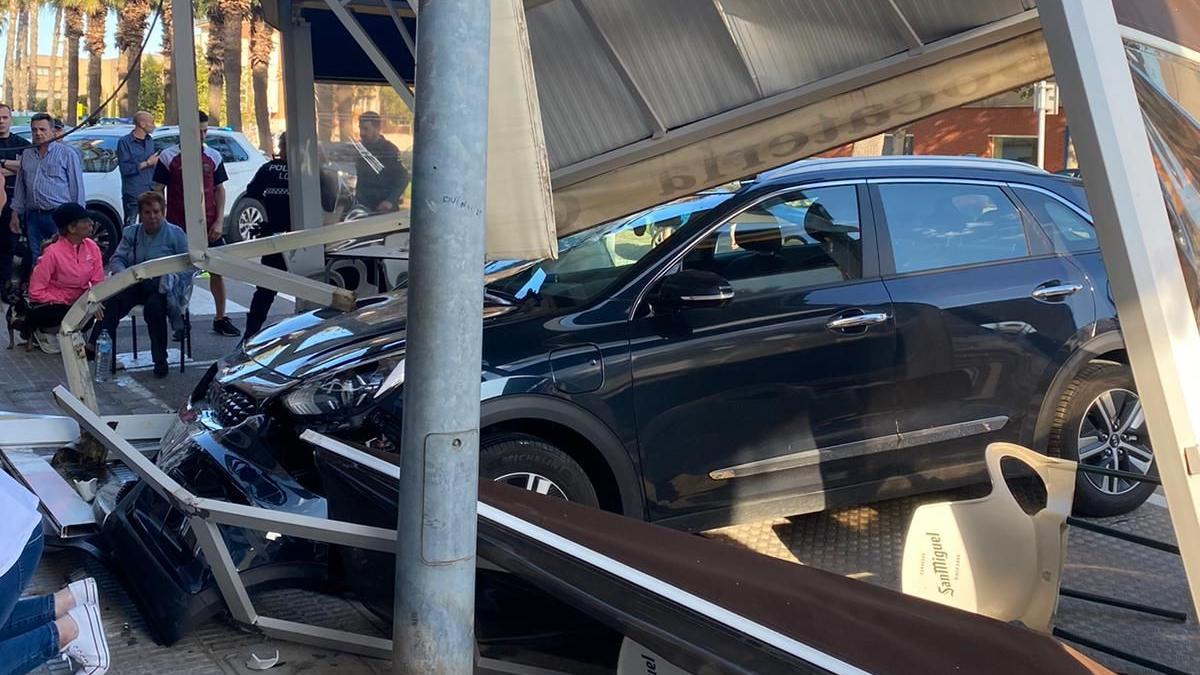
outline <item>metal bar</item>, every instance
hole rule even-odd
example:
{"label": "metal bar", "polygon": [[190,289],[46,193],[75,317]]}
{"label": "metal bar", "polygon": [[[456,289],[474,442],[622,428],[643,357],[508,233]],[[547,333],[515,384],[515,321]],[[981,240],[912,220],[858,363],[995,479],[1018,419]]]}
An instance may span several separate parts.
{"label": "metal bar", "polygon": [[1030,10],[1013,17],[930,44],[919,54],[900,54],[799,87],[669,131],[664,137],[630,144],[606,153],[555,169],[551,176],[556,190],[636,162],[757,122],[803,107],[807,105],[915,70],[1035,32],[1039,29],[1038,10]]}
{"label": "metal bar", "polygon": [[257,619],[257,614],[217,525],[199,516],[191,516],[189,520],[190,526],[214,576],[222,596],[234,619],[240,622],[253,625]]}
{"label": "metal bar", "polygon": [[318,647],[339,650],[373,658],[386,659],[392,655],[392,641],[387,639],[274,618],[259,615],[255,624],[264,633],[269,636]]}
{"label": "metal bar", "polygon": [[1200,337],[1193,312],[1179,310],[1190,306],[1187,290],[1128,63],[1112,3],[1089,0],[1048,0],[1039,3],[1046,42],[1065,106],[1071,113],[1072,131],[1090,205],[1109,278],[1111,293],[1121,319],[1121,329],[1143,406],[1175,532],[1187,576],[1194,607],[1200,607],[1200,473],[1200,466],[1189,466],[1187,456],[1197,453],[1200,423]]}
{"label": "metal bar", "polygon": [[60,325],[60,330],[65,333],[77,330],[95,311],[96,306],[142,280],[156,278],[166,274],[182,271],[192,267],[193,260],[190,254],[180,254],[151,260],[135,265],[109,277],[91,288],[73,303]]}
{"label": "metal bar", "polygon": [[338,440],[322,434],[311,429],[307,429],[300,435],[300,439],[329,451],[389,477],[398,480],[400,475],[400,467],[386,462]]}
{"label": "metal bar", "polygon": [[60,330],[58,338],[66,382],[72,391],[87,408],[99,412],[99,404],[95,392],[92,372],[89,366],[86,356],[85,337],[73,331]]}
{"label": "metal bar", "polygon": [[[189,252],[193,260],[201,260],[208,246],[208,226],[205,215],[204,194],[202,188],[202,145],[200,136],[198,114],[200,110],[196,82],[193,3],[189,0],[171,0],[174,20],[173,27],[174,50],[172,54],[173,64],[172,70],[177,106],[179,110],[179,139],[182,161],[183,184],[189,187],[183,193],[185,219],[186,223],[180,223],[187,231]],[[178,195],[169,195],[173,200]]]}
{"label": "metal bar", "polygon": [[740,65],[753,86],[757,97],[761,98],[764,93],[758,76],[747,53],[736,37],[723,4],[723,0],[713,0],[714,7],[725,28],[730,41],[739,58]]}
{"label": "metal bar", "polygon": [[896,2],[896,0],[887,0],[887,5],[890,10],[889,15],[898,31],[900,32],[902,37],[912,51],[921,51],[925,46],[925,44]]}
{"label": "metal bar", "polygon": [[416,43],[411,33],[406,26],[392,0],[383,0],[383,1],[410,53],[414,59],[414,69],[415,71],[416,48]]}
{"label": "metal bar", "polygon": [[1189,675],[1185,672],[1165,665],[1153,660],[1123,651],[1097,641],[1063,629],[1055,627],[1052,631],[1053,635],[1064,640],[1076,643],[1116,657],[1121,659],[1167,675]]}
{"label": "metal bar", "polygon": [[326,0],[328,7],[335,14],[363,51],[410,109],[415,111],[415,101],[413,93],[407,85],[351,12],[340,3],[335,0]]}
{"label": "metal bar", "polygon": [[337,223],[315,229],[307,229],[300,231],[294,231],[222,246],[220,253],[242,258],[250,258],[336,242],[367,237],[401,231],[407,229],[408,225],[398,213],[376,215],[356,220]]}
{"label": "metal bar", "polygon": [[1187,621],[1187,613],[1178,611],[1160,608],[1107,596],[1076,590],[1060,586],[1060,595],[1062,596],[1120,608],[1170,619],[1181,623]]}
{"label": "metal bar", "polygon": [[1067,524],[1075,527],[1126,541],[1169,553],[1180,555],[1180,546],[1133,534],[1070,516],[1066,520]]}
{"label": "metal bar", "polygon": [[1046,100],[1047,94],[1045,81],[1036,83],[1034,97],[1037,122],[1036,131],[1037,144],[1036,149],[1036,165],[1040,168],[1045,168],[1046,132],[1046,118],[1047,114],[1046,105]]}
{"label": "metal bar", "polygon": [[[320,198],[320,164],[318,143],[316,101],[310,24],[301,18],[295,4],[288,0],[281,0],[279,9],[282,17],[279,23],[281,40],[282,67],[285,80],[285,110],[288,138],[289,212],[291,229],[295,231],[315,231],[321,229],[323,219]],[[290,271],[303,276],[313,275],[324,269],[324,249],[314,247],[296,251],[287,259]],[[233,253],[228,247],[224,252]]]}
{"label": "metal bar", "polygon": [[1131,472],[1081,464],[1077,464],[1077,471],[1093,474],[1121,478],[1133,481],[1144,482],[1157,485],[1161,485],[1161,481],[1158,477]]}
{"label": "metal bar", "polygon": [[303,277],[247,260],[234,257],[214,250],[208,256],[208,268],[218,274],[243,280],[325,306],[332,307],[340,311],[348,311],[354,309],[356,297],[353,291]]}
{"label": "metal bar", "polygon": [[94,534],[99,528],[92,506],[51,466],[47,459],[30,450],[9,450],[0,453],[0,460],[11,475],[37,496],[40,502],[39,509],[48,521],[53,532],[64,539]]}
{"label": "metal bar", "polygon": [[470,673],[474,667],[474,595],[478,476],[483,274],[487,164],[491,3],[474,0],[423,0],[420,11],[416,119],[417,134],[414,147],[411,251],[405,393],[396,546],[395,620],[393,624],[393,670],[398,673]]}
{"label": "metal bar", "polygon": [[267,532],[273,532],[321,542],[389,553],[395,549],[396,533],[391,530],[353,523],[275,511],[205,498],[195,498],[194,507],[213,522]]}
{"label": "metal bar", "polygon": [[664,136],[667,129],[661,117],[651,104],[645,92],[633,78],[625,62],[599,24],[594,15],[583,0],[571,0],[574,6],[619,78],[641,113],[645,122],[650,126],[653,138]]}
{"label": "metal bar", "polygon": [[104,421],[63,386],[59,385],[52,391],[56,399],[65,412],[76,420],[80,426],[105,446],[118,459],[124,463],[161,496],[173,505],[190,514],[195,513],[196,498],[108,426]]}

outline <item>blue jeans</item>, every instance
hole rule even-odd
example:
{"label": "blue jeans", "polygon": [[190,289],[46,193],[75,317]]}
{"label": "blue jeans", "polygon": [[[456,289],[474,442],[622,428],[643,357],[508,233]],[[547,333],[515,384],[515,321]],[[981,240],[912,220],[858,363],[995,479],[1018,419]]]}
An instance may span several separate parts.
{"label": "blue jeans", "polygon": [[43,529],[40,522],[33,532],[18,560],[0,579],[0,675],[24,675],[59,654],[58,644],[59,636],[55,622],[54,599],[52,595],[29,598],[20,597],[34,574],[43,549]]}
{"label": "blue jeans", "polygon": [[30,261],[35,264],[41,253],[43,242],[59,232],[53,220],[52,211],[29,210],[25,212],[24,226],[30,252]]}

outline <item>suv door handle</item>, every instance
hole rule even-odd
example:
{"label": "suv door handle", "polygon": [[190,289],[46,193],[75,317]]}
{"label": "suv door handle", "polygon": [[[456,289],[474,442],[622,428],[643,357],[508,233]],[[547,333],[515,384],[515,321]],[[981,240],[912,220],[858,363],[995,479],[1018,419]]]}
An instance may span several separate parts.
{"label": "suv door handle", "polygon": [[1071,295],[1083,289],[1082,284],[1072,283],[1066,284],[1044,285],[1034,289],[1031,295],[1034,299],[1046,301],[1060,299]]}
{"label": "suv door handle", "polygon": [[880,312],[878,313],[865,313],[835,318],[827,322],[826,328],[834,331],[868,327],[874,325],[880,324],[885,322],[891,318],[889,314]]}

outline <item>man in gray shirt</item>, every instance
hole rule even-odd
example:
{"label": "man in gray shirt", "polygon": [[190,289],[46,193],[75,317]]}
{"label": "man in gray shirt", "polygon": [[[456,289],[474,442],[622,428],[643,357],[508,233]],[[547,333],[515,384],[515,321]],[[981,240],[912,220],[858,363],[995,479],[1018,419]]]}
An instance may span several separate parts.
{"label": "man in gray shirt", "polygon": [[150,112],[140,111],[134,115],[134,128],[131,133],[119,139],[117,146],[117,155],[122,184],[122,199],[125,223],[132,223],[138,211],[138,197],[152,188],[152,180],[158,157],[151,135],[156,127]]}
{"label": "man in gray shirt", "polygon": [[22,219],[29,246],[31,262],[35,262],[41,253],[43,242],[58,233],[51,213],[60,205],[71,202],[85,204],[81,158],[74,149],[58,141],[53,118],[45,113],[38,113],[31,119],[31,131],[33,146],[23,151],[14,189],[13,212],[9,225],[13,233],[20,233]]}

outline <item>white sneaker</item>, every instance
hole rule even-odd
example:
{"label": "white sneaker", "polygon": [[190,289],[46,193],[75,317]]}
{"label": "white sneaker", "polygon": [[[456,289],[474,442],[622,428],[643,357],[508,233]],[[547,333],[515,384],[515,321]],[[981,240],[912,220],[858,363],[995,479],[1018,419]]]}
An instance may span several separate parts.
{"label": "white sneaker", "polygon": [[99,608],[93,605],[84,605],[73,608],[68,614],[76,623],[79,630],[78,637],[66,646],[63,651],[78,668],[74,671],[74,675],[104,675],[110,666],[110,655],[101,619]]}
{"label": "white sneaker", "polygon": [[76,607],[89,606],[98,606],[98,592],[96,583],[93,577],[90,577],[74,582],[68,585],[68,589],[71,593]]}

